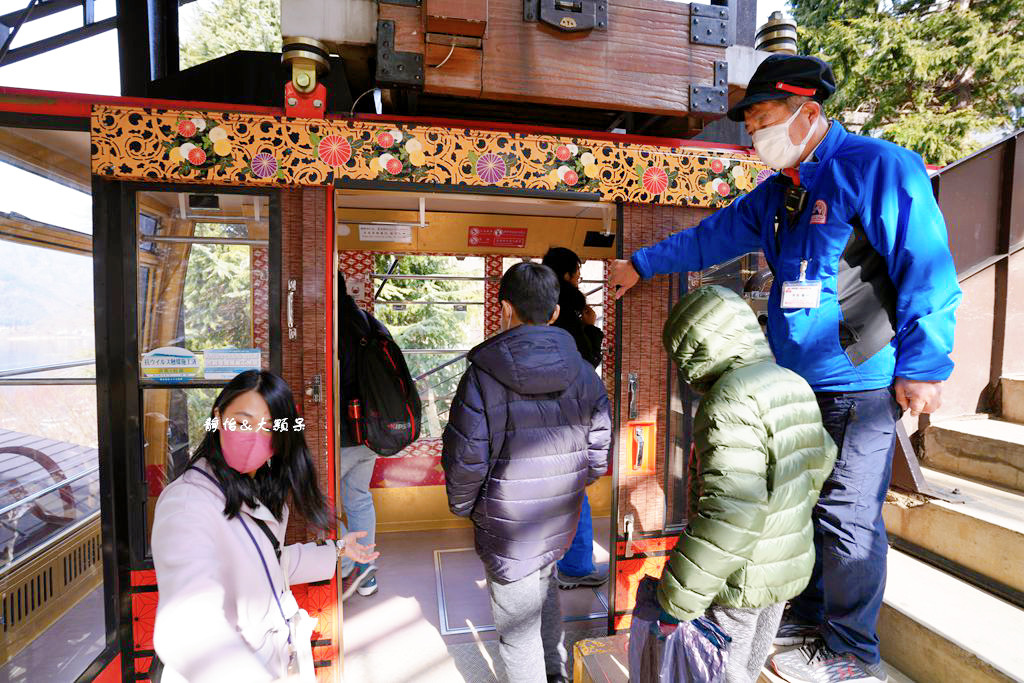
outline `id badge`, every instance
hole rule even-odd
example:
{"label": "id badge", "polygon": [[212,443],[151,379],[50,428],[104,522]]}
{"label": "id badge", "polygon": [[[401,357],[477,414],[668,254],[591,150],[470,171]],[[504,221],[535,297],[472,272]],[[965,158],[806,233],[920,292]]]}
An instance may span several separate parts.
{"label": "id badge", "polygon": [[786,309],[818,308],[820,304],[820,298],[822,286],[822,282],[817,280],[801,280],[784,282],[782,287],[781,308]]}

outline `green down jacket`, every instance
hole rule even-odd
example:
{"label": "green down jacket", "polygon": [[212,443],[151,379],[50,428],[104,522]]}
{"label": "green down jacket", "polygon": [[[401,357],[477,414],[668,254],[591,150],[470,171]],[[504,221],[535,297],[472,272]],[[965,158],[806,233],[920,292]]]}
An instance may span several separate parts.
{"label": "green down jacket", "polygon": [[823,427],[819,408],[809,384],[794,372],[776,365],[753,311],[738,295],[721,286],[704,286],[686,295],[673,309],[664,328],[663,341],[685,380],[703,394],[694,424],[695,457],[691,458],[688,525],[671,553],[658,587],[658,599],[666,612],[684,621],[701,616],[712,603],[732,607],[759,608],[787,600],[799,594],[808,583],[814,562],[811,513],[836,457],[836,446]]}

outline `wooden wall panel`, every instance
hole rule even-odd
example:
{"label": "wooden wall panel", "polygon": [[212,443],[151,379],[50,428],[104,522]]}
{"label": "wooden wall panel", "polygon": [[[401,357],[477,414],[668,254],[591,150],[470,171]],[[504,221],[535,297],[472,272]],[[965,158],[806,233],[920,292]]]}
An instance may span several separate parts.
{"label": "wooden wall panel", "polygon": [[[656,532],[664,528],[666,507],[665,476],[666,460],[665,443],[669,430],[666,400],[668,388],[670,362],[661,342],[662,329],[675,296],[673,292],[673,278],[656,277],[635,286],[620,303],[623,308],[621,336],[620,385],[620,429],[619,433],[618,524],[619,536],[623,534],[623,517],[627,514],[634,514],[637,533]],[[696,225],[710,210],[654,205],[627,205],[624,209],[623,249],[626,256],[641,247],[653,244],[673,233]],[[636,372],[639,381],[637,422],[650,422],[656,425],[658,437],[654,445],[655,467],[653,472],[629,473],[630,441],[628,412],[628,375]]]}
{"label": "wooden wall panel", "polygon": [[610,5],[608,30],[568,35],[538,22],[524,22],[521,3],[505,0],[490,2],[487,32],[484,42],[483,97],[499,99],[522,98],[542,103],[604,107],[676,116],[689,110],[689,83],[707,83],[711,81],[714,59],[725,59],[722,48],[690,45],[689,4],[667,2],[634,2]]}
{"label": "wooden wall panel", "polygon": [[[478,49],[456,47],[453,51],[450,45],[428,44],[426,48],[425,67],[425,87],[428,92],[455,96],[480,97],[482,90],[482,51]],[[438,65],[443,65],[439,68],[434,68]],[[450,51],[452,56],[448,57]]]}
{"label": "wooden wall panel", "polygon": [[[329,490],[327,478],[327,430],[330,423],[324,401],[316,402],[308,392],[316,375],[326,380],[325,352],[326,342],[326,317],[324,284],[326,276],[326,188],[310,188],[282,190],[282,279],[281,308],[283,376],[292,388],[299,411],[305,422],[305,436],[313,458],[319,485],[325,493]],[[314,530],[309,528],[299,514],[293,510],[290,519],[287,542],[307,541],[315,536]],[[288,280],[296,281],[292,321],[298,330],[297,339],[289,339],[287,321]]]}

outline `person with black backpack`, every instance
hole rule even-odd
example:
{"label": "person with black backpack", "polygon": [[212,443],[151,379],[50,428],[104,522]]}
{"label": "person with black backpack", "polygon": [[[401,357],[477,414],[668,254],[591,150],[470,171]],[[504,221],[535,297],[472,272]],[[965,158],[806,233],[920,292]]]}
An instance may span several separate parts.
{"label": "person with black backpack", "polygon": [[[417,391],[401,351],[385,326],[370,314],[360,308],[348,292],[344,277],[339,271],[337,300],[341,406],[339,482],[348,529],[365,531],[368,544],[374,544],[376,519],[370,485],[377,456],[394,456],[418,438],[421,408]],[[355,563],[346,558],[342,560],[342,600],[357,592],[363,596],[370,596],[378,591],[375,565]],[[339,533],[344,533],[346,526],[339,520]]]}

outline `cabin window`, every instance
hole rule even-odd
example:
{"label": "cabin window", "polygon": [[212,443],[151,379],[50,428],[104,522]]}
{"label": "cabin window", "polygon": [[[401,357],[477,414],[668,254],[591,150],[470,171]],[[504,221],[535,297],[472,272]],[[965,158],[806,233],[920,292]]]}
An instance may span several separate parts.
{"label": "cabin window", "polygon": [[423,407],[421,438],[439,438],[447,422],[449,409],[460,379],[466,368],[466,353],[484,340],[485,258],[472,256],[402,255],[378,254],[374,256],[374,272],[372,280],[373,313],[391,332],[404,354],[411,373],[417,383]]}

